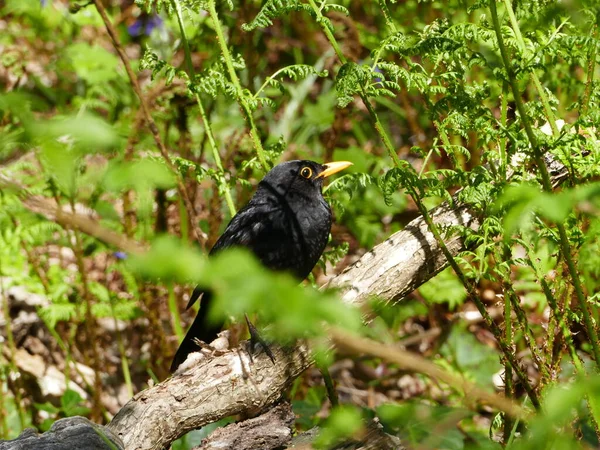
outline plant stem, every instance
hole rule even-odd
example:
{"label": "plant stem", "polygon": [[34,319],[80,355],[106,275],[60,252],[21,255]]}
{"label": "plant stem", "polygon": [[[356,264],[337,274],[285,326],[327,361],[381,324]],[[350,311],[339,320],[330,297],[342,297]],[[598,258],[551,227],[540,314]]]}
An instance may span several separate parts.
{"label": "plant stem", "polygon": [[326,365],[317,362],[317,366],[323,377],[323,378],[327,393],[329,399],[332,407],[335,407],[339,405],[339,399],[335,387],[334,382],[328,369]]}
{"label": "plant stem", "polygon": [[[400,168],[401,162],[393,146],[389,137],[364,91],[364,87],[363,86],[359,95],[367,110],[375,128],[379,135],[390,157],[396,166]],[[309,3],[315,13],[317,22],[321,27],[325,35],[332,46],[341,63],[346,64],[347,60],[333,34],[327,25],[328,19],[322,15],[322,13],[313,0],[309,0]]]}
{"label": "plant stem", "polygon": [[384,17],[386,24],[394,34],[397,30],[389,11],[389,9],[385,0],[379,0],[378,2]]}
{"label": "plant stem", "polygon": [[236,97],[240,106],[244,112],[247,124],[250,130],[250,134],[259,160],[265,171],[269,171],[270,167],[266,159],[265,152],[263,148],[261,140],[252,115],[252,110],[247,101],[245,93],[233,65],[231,54],[228,48],[220,21],[216,9],[215,0],[208,0],[208,11],[213,23],[217,37],[218,42],[221,50],[230,79],[236,92]]}
{"label": "plant stem", "polygon": [[206,236],[201,231],[198,226],[199,221],[196,213],[178,170],[173,163],[170,157],[166,147],[161,137],[157,126],[153,118],[136,76],[131,66],[129,59],[122,46],[115,28],[110,20],[103,4],[102,0],[94,0],[94,3],[103,21],[114,46],[122,61],[131,83],[132,87],[138,98],[147,124],[163,158],[168,168],[175,174],[177,182],[177,187],[179,194],[184,200],[190,218],[191,226],[197,241],[202,243],[206,240]]}
{"label": "plant stem", "polygon": [[[491,317],[477,294],[475,287],[469,282],[445,244],[438,230],[413,186],[406,186],[406,190],[416,204],[419,211],[422,215],[430,231],[434,236],[442,252],[464,286],[468,296],[475,304],[482,316],[488,328],[494,335],[503,352],[518,376],[536,408],[540,406],[537,396],[522,368],[518,364],[516,358],[502,338],[502,333]],[[402,168],[402,164],[388,136],[375,111],[363,91],[360,96],[389,155],[397,168]],[[326,19],[316,5],[313,0],[309,0],[310,5],[315,13],[317,20],[342,63],[347,61],[331,31],[326,24]]]}
{"label": "plant stem", "polygon": [[323,16],[322,11],[316,4],[313,0],[308,0],[309,4],[313,10],[315,14],[317,23],[320,25],[324,33],[342,64],[346,64],[347,60],[329,27],[326,24],[328,20],[327,18]]}
{"label": "plant stem", "polygon": [[[76,264],[81,278],[81,295],[85,303],[85,318],[84,320],[87,342],[92,354],[91,366],[94,371],[93,402],[92,419],[100,419],[99,413],[102,409],[101,396],[102,392],[101,369],[102,365],[100,359],[100,355],[98,351],[96,333],[97,325],[92,313],[92,294],[89,289],[88,279],[84,261],[83,246],[81,236],[78,230],[72,230],[76,244],[71,248],[74,251]],[[75,204],[73,199],[70,199],[71,209],[75,212]]]}
{"label": "plant stem", "polygon": [[[546,192],[552,192],[551,180],[535,135],[528,118],[509,59],[507,50],[504,44],[496,7],[495,0],[491,0],[490,5],[492,19],[501,55],[507,74],[513,95],[515,103],[533,151],[533,156],[541,176],[542,186]],[[586,328],[592,347],[594,358],[598,369],[600,369],[600,345],[595,327],[584,295],[580,278],[574,261],[571,255],[571,250],[569,240],[563,223],[557,223],[556,226],[559,233],[559,237],[561,252],[569,270],[580,308],[582,312]]]}
{"label": "plant stem", "polygon": [[114,306],[113,301],[111,296],[110,306],[116,332],[117,342],[118,347],[121,358],[121,363],[125,385],[126,386],[129,397],[133,397],[134,394],[133,385],[129,368],[129,364],[126,351],[126,348],[124,344],[123,337],[118,325],[118,321],[114,310]]}
{"label": "plant stem", "polygon": [[598,37],[598,25],[593,25],[591,36],[591,45],[588,52],[588,60],[586,82],[586,86],[584,91],[580,113],[580,115],[586,115],[588,111],[589,103],[590,98],[592,89],[596,63],[596,59],[597,47],[596,41]]}
{"label": "plant stem", "polygon": [[[514,343],[513,339],[512,330],[511,302],[505,300],[505,309],[504,313],[505,325],[505,340],[509,346],[514,347]],[[506,398],[512,398],[514,394],[513,389],[513,373],[511,364],[506,359],[504,366],[504,393]],[[506,415],[504,418],[504,427],[503,434],[504,444],[506,445],[510,438],[513,423],[510,417]]]}
{"label": "plant stem", "polygon": [[177,305],[175,294],[172,283],[168,283],[168,306],[172,320],[175,333],[179,341],[183,340],[184,334],[183,329],[181,325],[181,319]]}
{"label": "plant stem", "polygon": [[391,141],[379,119],[374,109],[369,100],[364,93],[361,93],[360,96],[369,113],[373,122],[374,126],[380,137],[390,157],[394,163],[395,167],[401,167],[401,161],[397,154],[397,153],[391,142]]}
{"label": "plant stem", "polygon": [[[556,124],[556,119],[552,110],[546,93],[536,73],[531,70],[530,75],[532,80],[537,90],[549,123],[554,137],[558,137],[560,133]],[[526,57],[530,54],[526,46],[523,38],[510,0],[504,0],[505,7],[514,32],[517,44],[522,55]],[[490,3],[495,1],[496,0],[491,0]],[[496,9],[496,5],[494,4],[494,9]]]}
{"label": "plant stem", "polygon": [[[500,139],[500,173],[502,176],[502,181],[507,181],[507,169],[508,165],[507,148],[507,139],[505,136]],[[508,86],[506,82],[503,82],[501,102],[501,125],[504,131],[507,127],[508,103]]]}
{"label": "plant stem", "polygon": [[[224,170],[221,159],[211,125],[202,102],[198,93],[195,92],[194,94],[205,130],[206,136],[208,140],[216,166],[221,174],[219,181],[221,189],[223,193],[231,216],[233,217],[236,213],[236,211],[229,187],[224,175]],[[181,6],[179,0],[172,0],[176,13],[179,27],[183,44],[188,76],[192,82],[195,77],[195,73],[191,58],[191,54],[187,37],[185,30]]]}

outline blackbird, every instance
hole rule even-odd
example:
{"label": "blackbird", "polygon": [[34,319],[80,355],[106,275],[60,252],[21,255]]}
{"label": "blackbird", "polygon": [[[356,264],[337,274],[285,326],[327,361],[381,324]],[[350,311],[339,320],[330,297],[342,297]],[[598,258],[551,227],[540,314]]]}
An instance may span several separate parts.
{"label": "blackbird", "polygon": [[[301,281],[308,276],[318,261],[327,243],[332,223],[332,216],[330,208],[322,194],[323,179],[344,169],[353,164],[345,161],[322,164],[306,160],[296,160],[282,163],[271,169],[259,184],[256,192],[247,205],[234,216],[210,252],[210,256],[226,248],[237,246],[249,248],[266,268],[277,271],[289,271]],[[195,319],[175,355],[170,370],[175,371],[180,364],[184,362],[188,354],[199,349],[194,340],[198,339],[205,342],[211,342],[222,328],[222,324],[211,324],[206,320],[208,305],[212,296],[209,290],[205,292],[199,287],[195,287],[187,307],[191,307],[202,294],[201,307]]]}

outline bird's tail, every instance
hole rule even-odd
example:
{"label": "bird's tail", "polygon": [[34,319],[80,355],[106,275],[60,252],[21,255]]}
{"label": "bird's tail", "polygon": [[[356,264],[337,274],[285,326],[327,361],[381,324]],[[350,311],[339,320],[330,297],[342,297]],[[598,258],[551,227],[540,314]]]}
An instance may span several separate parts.
{"label": "bird's tail", "polygon": [[[189,354],[201,348],[195,343],[195,339],[208,343],[212,342],[223,327],[222,323],[217,324],[209,322],[207,318],[208,314],[209,306],[212,300],[212,294],[208,290],[202,297],[198,313],[180,345],[173,359],[170,369],[172,373],[184,362]],[[188,307],[193,304],[202,292],[196,288],[192,294],[193,302],[191,299]]]}

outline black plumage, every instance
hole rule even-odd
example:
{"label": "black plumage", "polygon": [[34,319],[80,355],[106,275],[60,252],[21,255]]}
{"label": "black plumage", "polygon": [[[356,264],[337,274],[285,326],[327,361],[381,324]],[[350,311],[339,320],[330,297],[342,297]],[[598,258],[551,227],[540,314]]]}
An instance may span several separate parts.
{"label": "black plumage", "polygon": [[[349,166],[350,162],[336,162],[323,165],[312,161],[298,160],[281,163],[273,168],[259,184],[256,192],[247,205],[235,215],[212,249],[210,255],[228,247],[241,246],[249,248],[267,269],[279,271],[289,271],[301,280],[308,276],[318,261],[327,243],[332,221],[331,209],[322,196],[322,186],[324,178]],[[186,359],[188,354],[199,349],[193,339],[210,342],[214,339],[222,326],[208,323],[206,319],[208,304],[211,298],[210,292],[204,292],[200,310],[174,357],[171,367],[172,372]],[[193,292],[187,307],[191,307],[203,292],[198,286]]]}

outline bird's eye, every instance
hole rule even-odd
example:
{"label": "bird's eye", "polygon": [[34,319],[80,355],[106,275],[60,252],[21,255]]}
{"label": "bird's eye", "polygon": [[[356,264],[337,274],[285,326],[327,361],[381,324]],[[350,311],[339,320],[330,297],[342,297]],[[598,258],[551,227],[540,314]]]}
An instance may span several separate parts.
{"label": "bird's eye", "polygon": [[300,172],[300,175],[305,178],[308,179],[310,179],[312,175],[313,172],[312,171],[309,167],[303,167]]}

